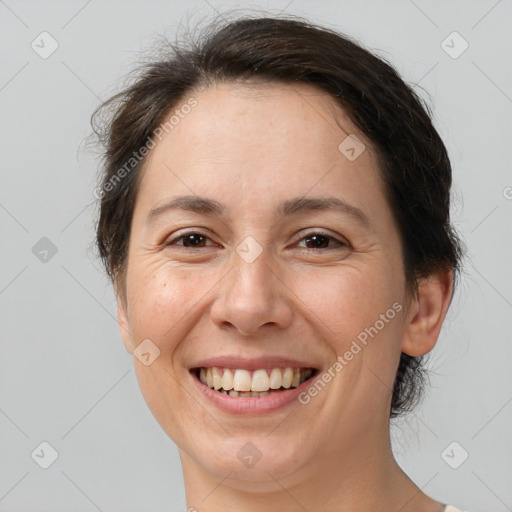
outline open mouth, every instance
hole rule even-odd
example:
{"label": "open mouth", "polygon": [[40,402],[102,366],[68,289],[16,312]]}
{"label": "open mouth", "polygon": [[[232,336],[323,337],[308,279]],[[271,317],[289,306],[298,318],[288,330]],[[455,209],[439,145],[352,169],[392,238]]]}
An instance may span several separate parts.
{"label": "open mouth", "polygon": [[215,367],[192,368],[193,375],[209,388],[218,392],[232,397],[245,398],[264,397],[284,392],[289,389],[295,388],[316,375],[317,370],[313,368],[294,368],[290,367],[252,370]]}

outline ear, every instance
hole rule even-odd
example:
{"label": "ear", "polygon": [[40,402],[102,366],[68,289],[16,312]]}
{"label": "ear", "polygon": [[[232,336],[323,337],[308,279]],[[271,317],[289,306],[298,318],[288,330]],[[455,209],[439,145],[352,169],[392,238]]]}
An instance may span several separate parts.
{"label": "ear", "polygon": [[421,356],[431,351],[436,344],[444,320],[453,295],[453,271],[449,269],[440,271],[426,278],[420,280],[418,284],[418,296],[412,300],[408,314],[402,344],[402,352],[411,356]]}
{"label": "ear", "polygon": [[123,302],[118,295],[117,302],[117,315],[118,325],[123,342],[124,345],[127,350],[131,355],[134,349],[131,330],[127,316],[126,307]]}

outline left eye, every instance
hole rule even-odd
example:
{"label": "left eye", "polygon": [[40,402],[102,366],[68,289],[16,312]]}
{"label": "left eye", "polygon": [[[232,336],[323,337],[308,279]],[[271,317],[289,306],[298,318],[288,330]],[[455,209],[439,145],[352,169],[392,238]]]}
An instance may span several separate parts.
{"label": "left eye", "polygon": [[346,247],[348,244],[337,239],[329,235],[319,232],[320,233],[313,232],[301,238],[301,241],[305,240],[304,241],[313,245],[313,247],[306,247],[309,249],[326,249],[330,247],[325,247],[325,245],[329,245],[329,241],[334,241],[336,246]]}
{"label": "left eye", "polygon": [[[335,242],[334,246],[345,247],[349,245],[347,243],[339,240],[330,235],[319,232],[311,232],[300,239],[300,242],[305,241],[306,244],[312,245],[312,247],[306,247],[306,249],[327,249],[333,246],[333,244],[329,247],[330,242]],[[188,248],[198,248],[207,247],[206,242],[207,240],[212,241],[209,237],[202,233],[198,232],[190,232],[166,242],[165,246],[176,245]],[[176,243],[179,241],[183,241],[183,243]],[[214,244],[208,244],[211,246]]]}

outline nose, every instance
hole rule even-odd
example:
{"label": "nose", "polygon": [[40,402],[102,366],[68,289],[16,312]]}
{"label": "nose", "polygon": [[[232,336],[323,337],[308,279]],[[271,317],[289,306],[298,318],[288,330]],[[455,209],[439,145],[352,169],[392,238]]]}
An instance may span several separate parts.
{"label": "nose", "polygon": [[210,311],[211,318],[221,328],[234,330],[245,336],[256,335],[269,328],[286,328],[292,320],[293,312],[290,297],[290,291],[277,273],[277,269],[272,268],[272,263],[264,251],[252,262],[247,261],[236,253],[233,254],[231,270],[221,282],[216,299]]}

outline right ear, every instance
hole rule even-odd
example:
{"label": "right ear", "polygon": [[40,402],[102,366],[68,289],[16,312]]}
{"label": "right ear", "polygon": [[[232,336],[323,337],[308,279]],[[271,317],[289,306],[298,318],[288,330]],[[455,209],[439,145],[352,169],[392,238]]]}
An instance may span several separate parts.
{"label": "right ear", "polygon": [[118,325],[123,342],[126,349],[132,355],[134,349],[131,330],[127,316],[126,308],[119,296],[117,299],[117,315]]}

